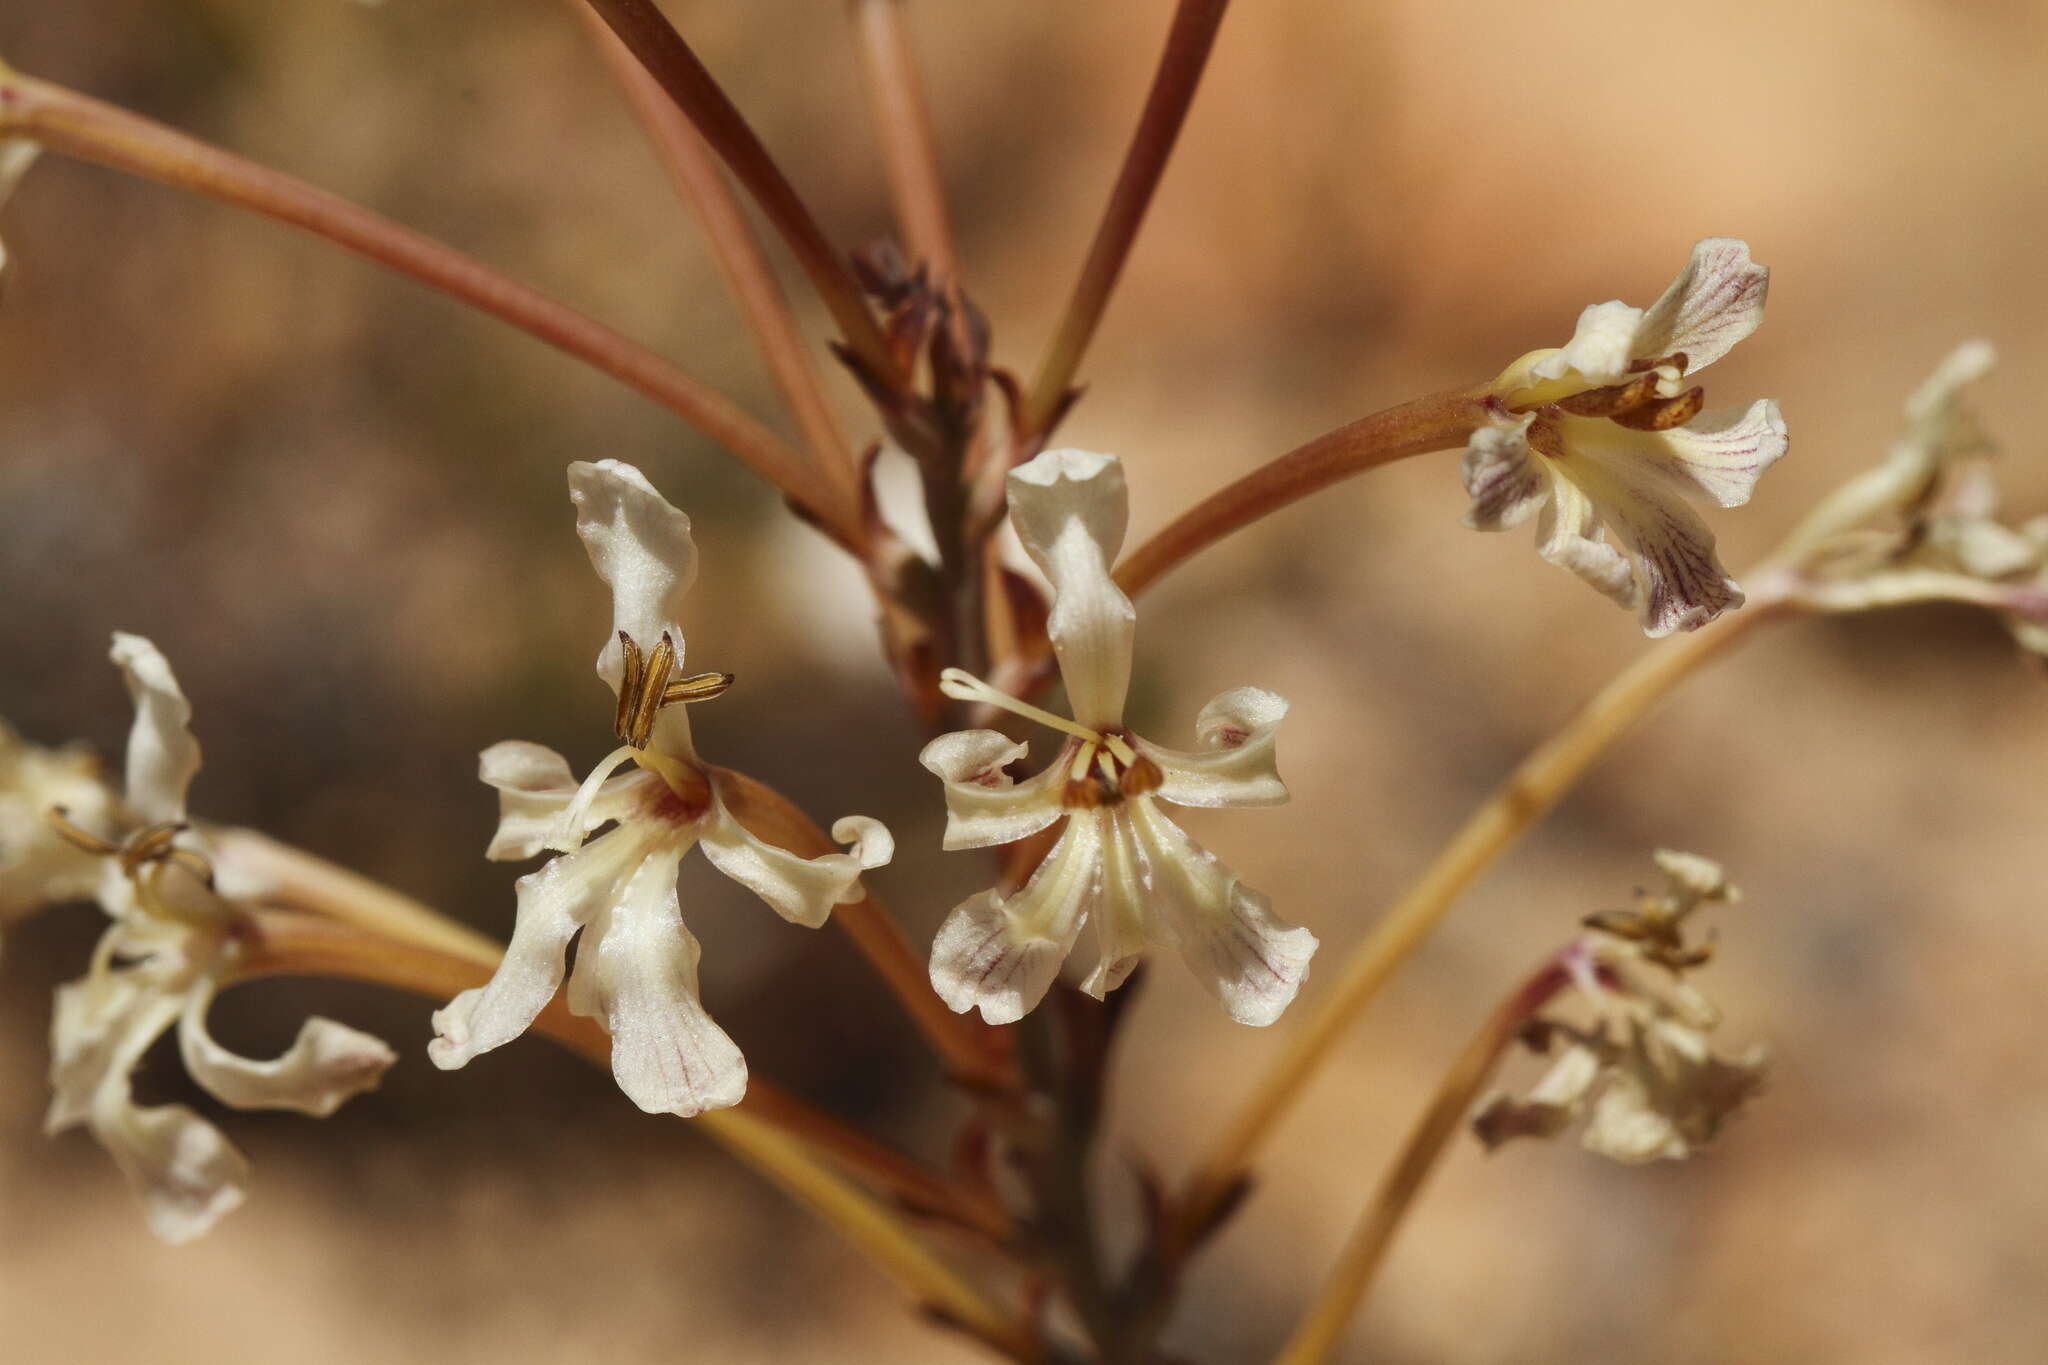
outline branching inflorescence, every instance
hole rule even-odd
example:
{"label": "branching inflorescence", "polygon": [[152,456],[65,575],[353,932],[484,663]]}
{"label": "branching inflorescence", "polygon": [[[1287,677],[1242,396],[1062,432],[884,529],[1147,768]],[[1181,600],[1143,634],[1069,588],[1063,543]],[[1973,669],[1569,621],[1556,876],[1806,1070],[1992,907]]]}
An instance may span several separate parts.
{"label": "branching inflorescence", "polygon": [[[0,68],[0,198],[45,149],[197,192],[316,234],[537,336],[658,401],[748,464],[837,545],[874,593],[886,664],[931,737],[918,757],[942,781],[947,849],[1002,849],[995,885],[955,906],[927,952],[910,942],[875,895],[895,843],[879,819],[847,815],[826,833],[769,785],[701,758],[686,711],[735,685],[729,673],[685,673],[684,599],[698,568],[689,519],[638,469],[609,459],[568,468],[576,531],[614,603],[598,659],[618,748],[581,779],[553,750],[508,740],[481,755],[501,812],[489,859],[551,858],[521,880],[505,948],[395,891],[252,832],[193,823],[184,796],[200,764],[184,694],[150,641],[118,634],[112,652],[136,705],[124,785],[117,791],[78,748],[43,749],[0,728],[0,923],[65,900],[96,899],[109,923],[83,979],[59,993],[52,1032],[50,1130],[87,1126],[139,1192],[152,1230],[173,1242],[199,1235],[243,1199],[245,1162],[215,1127],[181,1105],[138,1106],[129,1079],[153,1039],[174,1028],[187,1071],[228,1106],[324,1113],[375,1085],[396,1055],[377,1038],[313,1018],[282,1058],[251,1062],[214,1043],[204,1021],[216,991],[259,975],[322,975],[383,982],[438,1000],[430,1058],[449,1069],[537,1030],[608,1066],[640,1109],[686,1117],[853,1241],[937,1316],[1017,1361],[1153,1361],[1186,1263],[1237,1205],[1273,1129],[1357,1017],[1474,879],[1560,800],[1632,721],[1761,621],[1947,599],[1993,610],[2029,651],[2048,651],[2048,520],[2002,523],[1962,387],[1991,363],[1981,342],[1959,350],[1908,404],[1908,429],[1882,463],[1829,497],[1739,586],[1691,502],[1738,507],[1788,445],[1774,402],[1709,412],[1694,377],[1762,322],[1768,276],[1740,240],[1709,237],[1654,304],[1588,306],[1567,344],[1516,358],[1497,377],[1400,402],[1252,468],[1121,558],[1128,511],[1123,461],[1051,444],[1218,34],[1224,0],[1182,0],[1137,131],[1057,334],[1028,385],[994,361],[990,328],[961,281],[900,0],[849,0],[906,246],[841,253],[709,70],[651,0],[575,4],[681,193],[698,211],[803,441],[801,450],[662,357],[454,250],[313,187],[86,96]],[[1656,645],[1512,771],[1358,945],[1343,949],[1268,1072],[1180,1186],[1151,1185],[1145,1242],[1121,1262],[1107,1253],[1088,1193],[1107,1059],[1124,997],[1110,998],[1154,949],[1177,954],[1234,1021],[1274,1025],[1302,991],[1318,939],[1274,910],[1162,809],[1285,803],[1275,747],[1287,700],[1247,684],[1201,709],[1191,750],[1158,746],[1125,726],[1138,594],[1210,543],[1319,489],[1387,462],[1462,447],[1468,527],[1499,531],[1536,518],[1540,554],[1636,613]],[[1688,1156],[1760,1087],[1762,1052],[1723,1057],[1706,1040],[1716,1016],[1683,978],[1707,960],[1689,917],[1734,895],[1705,858],[1660,852],[1667,891],[1603,913],[1509,993],[1448,1072],[1280,1360],[1328,1361],[1423,1180],[1468,1120],[1489,1147],[1583,1124],[1586,1148],[1628,1162]],[[677,869],[692,847],[794,925],[840,924],[947,1067],[980,1161],[941,1172],[758,1079],[699,1000],[700,953],[678,898]],[[806,343],[719,165],[721,161],[792,254],[838,331],[827,347]],[[879,516],[872,471],[885,441],[916,462],[937,548],[929,559],[906,546]],[[820,382],[824,355],[843,363],[872,407],[868,444],[849,442]],[[1479,1097],[1516,1043],[1555,1059],[1524,1099]],[[1017,772],[1028,744],[994,725],[1023,722],[1057,736],[1034,773]],[[1051,593],[997,552],[1006,520]],[[1095,963],[1074,987],[1061,969],[1090,923]],[[1058,677],[1066,711],[1033,700]],[[962,1237],[994,1256],[941,1250]]]}

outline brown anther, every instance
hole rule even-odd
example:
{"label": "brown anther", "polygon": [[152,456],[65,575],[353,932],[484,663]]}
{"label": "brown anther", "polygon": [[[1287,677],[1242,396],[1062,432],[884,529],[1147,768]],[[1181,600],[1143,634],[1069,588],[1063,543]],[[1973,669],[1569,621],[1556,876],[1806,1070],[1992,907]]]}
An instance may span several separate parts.
{"label": "brown anther", "polygon": [[615,716],[615,736],[635,749],[647,747],[659,709],[672,703],[708,700],[722,694],[731,687],[735,677],[728,673],[702,673],[672,680],[670,676],[678,657],[672,636],[665,631],[656,647],[643,658],[637,643],[623,630],[618,633],[622,652],[623,670]]}
{"label": "brown anther", "polygon": [[1689,362],[1686,353],[1680,351],[1662,358],[1647,358],[1632,360],[1627,367],[1627,372],[1632,373],[1656,370],[1668,366],[1673,368],[1681,375],[1685,374]]}
{"label": "brown anther", "polygon": [[1612,413],[1609,419],[1626,428],[1643,431],[1661,431],[1680,426],[1696,417],[1704,406],[1704,389],[1696,386],[1672,398],[1652,401],[1631,410]]}
{"label": "brown anther", "polygon": [[168,863],[177,865],[211,890],[214,883],[214,871],[208,860],[195,851],[178,846],[174,840],[189,827],[183,822],[160,822],[135,831],[118,845],[92,834],[71,822],[64,808],[56,806],[45,816],[59,835],[74,846],[94,855],[116,857],[123,873],[131,880],[138,880],[141,871]]}
{"label": "brown anther", "polygon": [[1069,779],[1064,785],[1062,791],[1062,806],[1067,809],[1093,810],[1117,804],[1122,801],[1124,794],[1117,783],[1102,773],[1091,770],[1086,776]]}
{"label": "brown anther", "polygon": [[1652,372],[1627,383],[1590,389],[1558,400],[1554,406],[1566,412],[1586,417],[1607,417],[1636,408],[1655,399],[1660,376]]}
{"label": "brown anther", "polygon": [[732,686],[736,676],[730,673],[708,672],[671,680],[663,690],[661,704],[665,706],[677,702],[692,702],[708,700],[721,695]]}
{"label": "brown anther", "polygon": [[1126,797],[1136,797],[1158,790],[1163,784],[1163,773],[1158,764],[1141,754],[1133,764],[1123,771],[1119,785],[1121,794]]}
{"label": "brown anther", "polygon": [[141,866],[169,858],[175,850],[174,840],[186,827],[182,822],[164,822],[143,828],[130,835],[119,851],[119,861],[124,873],[132,878]]}
{"label": "brown anther", "polygon": [[99,856],[110,856],[119,852],[118,846],[87,831],[71,822],[66,808],[59,806],[46,811],[46,820],[57,833],[69,843],[85,852]]}

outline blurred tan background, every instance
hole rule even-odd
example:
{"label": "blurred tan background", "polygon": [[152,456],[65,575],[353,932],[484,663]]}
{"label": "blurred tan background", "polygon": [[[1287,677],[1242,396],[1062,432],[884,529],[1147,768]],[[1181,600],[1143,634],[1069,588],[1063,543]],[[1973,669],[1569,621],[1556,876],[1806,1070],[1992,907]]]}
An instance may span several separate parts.
{"label": "blurred tan background", "polygon": [[[938,801],[880,665],[852,576],[734,464],[645,402],[520,335],[270,224],[47,158],[0,220],[13,261],[0,323],[0,712],[31,737],[119,746],[128,711],[104,648],[114,627],[151,633],[181,671],[209,757],[194,805],[331,854],[503,933],[516,871],[479,858],[494,815],[473,755],[503,736],[553,742],[580,768],[608,747],[608,698],[590,672],[605,606],[571,530],[563,464],[608,455],[639,462],[696,520],[705,569],[689,615],[691,661],[743,679],[697,726],[707,753],[785,787],[821,817],[857,810],[889,819],[904,853],[877,882],[926,935],[981,868],[937,853]],[[1275,1347],[1441,1067],[1488,1005],[1586,910],[1621,903],[1661,843],[1722,858],[1748,893],[1703,984],[1728,1010],[1728,1041],[1775,1044],[1775,1088],[1704,1161],[1624,1171],[1565,1146],[1457,1151],[1406,1231],[1353,1339],[1353,1358],[1390,1362],[2038,1361],[2048,1334],[2048,1051],[2041,1048],[2048,689],[1988,621],[1936,611],[1769,630],[1658,713],[1460,907],[1285,1130],[1259,1198],[1204,1264],[1171,1339],[1208,1362],[1258,1361]],[[1563,340],[1586,302],[1653,299],[1699,235],[1741,234],[1776,274],[1766,328],[1709,377],[1711,403],[1780,397],[1795,443],[1751,507],[1711,518],[1737,569],[1819,492],[1880,453],[1906,392],[1955,341],[1987,335],[2005,359],[1981,393],[2016,509],[2048,510],[2035,407],[2047,365],[2048,9],[1998,0],[1655,7],[1407,3],[1240,5],[1096,350],[1068,439],[1128,458],[1140,534],[1225,478],[1338,422]],[[0,979],[0,1321],[9,1362],[972,1361],[975,1352],[910,1320],[871,1270],[674,1122],[640,1116],[591,1070],[534,1041],[444,1076],[425,1063],[426,1005],[352,986],[263,984],[218,1007],[224,1038],[278,1048],[309,1007],[381,1030],[405,1055],[385,1087],[326,1122],[231,1113],[222,1124],[256,1166],[250,1204],[193,1249],[153,1245],[109,1161],[83,1137],[40,1138],[48,992],[82,970],[98,915],[73,909],[11,937]],[[1526,536],[1463,533],[1454,455],[1402,464],[1276,517],[1173,577],[1143,605],[1139,728],[1171,740],[1211,693],[1256,680],[1294,699],[1282,756],[1295,805],[1188,823],[1337,958],[1495,778],[1643,643],[1628,618],[1535,556]],[[766,414],[773,401],[706,256],[561,4],[224,0],[3,0],[0,47],[10,62],[169,121],[389,211],[608,318]],[[1169,3],[913,3],[972,290],[993,317],[1000,360],[1028,371],[1072,278],[1148,79]],[[803,934],[708,875],[685,883],[711,1003],[762,1073],[932,1153],[958,1108],[836,933]],[[842,13],[831,0],[671,6],[835,234],[850,246],[889,230]],[[1113,1145],[1176,1160],[1202,1141],[1280,1041],[1230,1024],[1167,962],[1128,1034]],[[191,1097],[167,1052],[144,1094]]]}

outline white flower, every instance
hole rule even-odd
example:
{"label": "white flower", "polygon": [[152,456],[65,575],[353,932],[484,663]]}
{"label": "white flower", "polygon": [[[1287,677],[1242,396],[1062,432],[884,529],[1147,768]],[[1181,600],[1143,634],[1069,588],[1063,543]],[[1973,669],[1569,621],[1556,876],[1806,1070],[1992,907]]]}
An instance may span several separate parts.
{"label": "white flower", "polygon": [[951,733],[930,742],[920,760],[946,784],[948,850],[1007,844],[1067,820],[1058,842],[1022,888],[1006,896],[992,888],[957,906],[936,937],[931,964],[932,984],[954,1011],[977,1008],[989,1023],[1015,1022],[1042,999],[1087,919],[1095,922],[1100,960],[1083,988],[1099,998],[1122,982],[1149,945],[1176,949],[1234,1019],[1259,1026],[1276,1020],[1297,991],[1318,942],[1309,931],[1279,922],[1265,901],[1166,817],[1157,801],[1204,807],[1270,806],[1288,799],[1274,761],[1275,737],[1288,703],[1273,693],[1246,686],[1210,701],[1197,718],[1198,752],[1180,752],[1151,744],[1123,728],[1123,712],[1131,668],[1135,610],[1108,573],[1127,526],[1127,498],[1122,467],[1112,456],[1062,449],[1041,454],[1009,475],[1009,509],[1022,544],[1054,585],[1049,632],[1075,717],[1070,721],[1009,697],[954,669],[941,684],[954,699],[987,702],[1070,736],[1043,772],[1017,783],[1005,771],[1028,747],[990,729]]}
{"label": "white flower", "polygon": [[377,1083],[396,1055],[375,1037],[323,1018],[308,1019],[288,1052],[268,1062],[244,1058],[223,1048],[206,1031],[207,1008],[238,957],[236,901],[214,882],[204,840],[186,825],[185,794],[201,760],[188,726],[191,710],[162,654],[143,637],[116,633],[111,657],[122,669],[137,710],[127,749],[125,816],[129,831],[117,840],[101,813],[73,805],[62,818],[70,838],[99,856],[102,904],[112,919],[85,978],[59,989],[52,1028],[52,1100],[45,1131],[87,1126],[140,1194],[151,1230],[172,1244],[196,1238],[244,1199],[248,1163],[216,1128],[183,1105],[139,1106],[133,1098],[130,1075],[157,1037],[175,1024],[182,1058],[194,1080],[221,1101],[240,1109],[290,1109],[321,1117]]}
{"label": "white flower", "polygon": [[[698,988],[699,945],[681,918],[676,876],[683,856],[698,845],[718,870],[758,894],[786,920],[812,927],[824,923],[835,905],[860,900],[859,874],[890,861],[894,842],[881,823],[858,815],[841,819],[831,833],[851,851],[807,860],[754,837],[730,814],[721,795],[722,774],[696,756],[682,702],[716,696],[731,683],[728,675],[675,676],[683,657],[678,611],[697,569],[688,518],[662,498],[634,466],[609,461],[571,464],[568,477],[579,532],[594,569],[613,591],[614,622],[596,668],[618,697],[615,729],[624,742],[579,785],[563,757],[539,745],[512,740],[482,754],[481,778],[501,792],[501,822],[486,856],[517,861],[551,849],[561,855],[519,880],[516,924],[505,958],[488,984],[462,993],[435,1015],[431,1060],[450,1070],[519,1036],[563,984],[568,942],[584,930],[566,990],[570,1010],[599,1020],[611,1036],[613,1072],[622,1090],[645,1111],[690,1115],[740,1102],[748,1076],[741,1052],[704,1010]],[[616,827],[586,844],[586,837],[608,823]],[[638,770],[614,776],[629,759]]]}
{"label": "white flower", "polygon": [[1523,1031],[1524,1041],[1541,1053],[1561,1039],[1565,1043],[1554,1065],[1521,1101],[1495,1094],[1473,1116],[1474,1130],[1490,1149],[1516,1137],[1553,1137],[1585,1117],[1581,1143],[1588,1150],[1626,1164],[1684,1158],[1713,1138],[1724,1122],[1762,1088],[1768,1054],[1759,1045],[1734,1058],[1715,1054],[1708,1037],[1720,1018],[1710,1003],[1678,979],[1679,972],[1707,960],[1711,944],[1689,949],[1682,940],[1683,923],[1700,905],[1737,899],[1717,865],[1693,855],[1660,851],[1655,855],[1669,888],[1663,896],[1639,896],[1635,910],[1594,915],[1585,922],[1596,932],[1572,944],[1557,961],[1596,1016],[1592,1028],[1539,1018]]}
{"label": "white flower", "polygon": [[1906,428],[1882,461],[1823,500],[1771,559],[1785,594],[1814,611],[1852,612],[1925,601],[1958,601],[1991,608],[1999,613],[2024,649],[2048,656],[2048,518],[2013,527],[1999,520],[1998,492],[1989,463],[1996,450],[1962,396],[1964,388],[1987,374],[1996,356],[1987,342],[1972,340],[1948,355],[1906,403]]}
{"label": "white flower", "polygon": [[49,904],[91,897],[100,882],[100,860],[62,837],[49,820],[50,811],[60,810],[88,828],[106,826],[116,798],[101,778],[97,760],[79,745],[52,750],[24,741],[0,721],[0,929]]}
{"label": "white flower", "polygon": [[[1538,549],[1545,559],[1569,569],[1625,607],[1640,608],[1644,631],[1654,637],[1696,628],[1745,599],[1718,561],[1711,532],[1687,502],[1699,498],[1728,508],[1746,503],[1760,474],[1786,452],[1786,427],[1774,401],[1702,414],[1704,390],[1684,383],[1755,330],[1762,319],[1768,276],[1740,240],[1713,237],[1697,243],[1687,266],[1647,311],[1615,301],[1589,306],[1565,347],[1531,352],[1510,365],[1491,385],[1492,424],[1474,432],[1464,456],[1463,478],[1472,502],[1464,524],[1483,531],[1517,527],[1539,512]],[[1619,546],[1599,538],[1603,525]]]}

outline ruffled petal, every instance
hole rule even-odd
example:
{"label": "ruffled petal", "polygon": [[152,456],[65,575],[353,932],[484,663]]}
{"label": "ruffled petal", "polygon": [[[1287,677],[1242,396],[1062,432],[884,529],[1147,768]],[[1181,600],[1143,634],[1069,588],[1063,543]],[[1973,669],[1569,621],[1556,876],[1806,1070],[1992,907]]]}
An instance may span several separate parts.
{"label": "ruffled petal", "polygon": [[483,1052],[499,1047],[521,1034],[562,984],[566,948],[572,936],[612,899],[649,851],[647,839],[627,830],[612,831],[573,853],[560,855],[516,883],[518,906],[513,936],[503,959],[486,986],[463,991],[431,1018],[437,1037],[428,1045],[429,1058],[441,1069],[457,1069]]}
{"label": "ruffled petal", "polygon": [[[485,854],[489,860],[521,861],[548,849],[568,850],[562,818],[581,787],[564,758],[545,746],[523,741],[500,741],[480,753],[479,779],[500,792],[500,823]],[[582,808],[574,833],[586,836],[612,821],[622,820],[638,809],[660,781],[658,775],[641,770],[607,780]]]}
{"label": "ruffled petal", "polygon": [[977,1007],[988,1024],[1014,1023],[1037,1005],[1057,975],[1101,889],[1103,824],[1100,814],[1071,818],[1057,843],[1022,889],[1005,899],[992,889],[959,904],[941,927],[934,941],[930,970],[933,987],[951,1009],[963,1013]]}
{"label": "ruffled petal", "polygon": [[1236,875],[1183,832],[1147,798],[1126,803],[1137,844],[1148,860],[1148,912],[1158,937],[1173,944],[1196,975],[1235,1021],[1261,1027],[1279,1019],[1305,979],[1319,942],[1308,929],[1287,925],[1274,916],[1265,897],[1241,884]]}
{"label": "ruffled petal", "polygon": [[110,657],[121,670],[136,711],[126,754],[126,801],[134,816],[144,824],[184,821],[189,784],[201,765],[200,747],[188,728],[192,711],[166,659],[148,638],[116,631]]}
{"label": "ruffled petal", "polygon": [[[577,516],[577,529],[594,569],[613,591],[613,627],[598,658],[597,671],[616,693],[624,675],[623,651],[618,636],[623,631],[645,655],[656,648],[664,632],[670,636],[676,651],[675,666],[682,664],[684,640],[679,621],[681,604],[696,575],[696,558],[689,518],[660,495],[636,467],[616,460],[571,463],[567,476]],[[653,745],[665,752],[688,756],[691,752],[685,706],[671,704],[658,712]]]}
{"label": "ruffled petal", "polygon": [[567,997],[571,1010],[599,1020],[612,1038],[611,1066],[620,1089],[644,1112],[689,1116],[739,1103],[746,1092],[747,1066],[739,1049],[702,1007],[698,981],[699,945],[681,918],[677,887],[679,852],[665,850],[642,861],[596,917],[581,947]]}
{"label": "ruffled petal", "polygon": [[1636,341],[1635,358],[1654,359],[1681,352],[1687,356],[1687,373],[1696,372],[1724,355],[1760,325],[1766,301],[1769,271],[1751,260],[1747,242],[1731,238],[1706,238],[1695,244],[1687,264],[1660,298],[1643,314]]}
{"label": "ruffled petal", "polygon": [[1532,452],[1525,437],[1533,416],[1525,416],[1502,424],[1478,427],[1471,435],[1461,463],[1462,482],[1472,502],[1462,521],[1468,528],[1487,531],[1505,530],[1521,524],[1542,507],[1551,495],[1552,478]]}
{"label": "ruffled petal", "polygon": [[1028,746],[990,729],[943,734],[929,742],[919,755],[920,763],[943,780],[948,819],[942,847],[949,851],[1011,843],[1046,828],[1061,816],[1060,790],[1065,764],[1058,762],[1019,784],[1003,770],[1027,754]]}
{"label": "ruffled petal", "polygon": [[1628,372],[1630,361],[1644,353],[1636,342],[1644,315],[1643,311],[1616,300],[1588,306],[1582,311],[1572,338],[1565,346],[1541,356],[1528,366],[1528,372],[1537,379],[1556,380],[1575,373],[1593,386],[1619,382]]}
{"label": "ruffled petal", "polygon": [[205,1017],[214,992],[209,985],[191,994],[179,1023],[179,1045],[187,1070],[200,1085],[224,1103],[239,1109],[284,1109],[324,1118],[353,1096],[375,1088],[398,1055],[382,1040],[334,1021],[317,1017],[305,1020],[293,1045],[281,1056],[264,1062],[242,1057],[221,1046],[207,1032]]}
{"label": "ruffled petal", "polygon": [[1762,1090],[1768,1055],[1759,1047],[1733,1059],[1714,1054],[1703,1035],[1690,1028],[1659,1020],[1633,1032],[1615,1060],[1606,1089],[1600,1095],[1581,1140],[1585,1149],[1625,1164],[1682,1159],[1714,1138],[1725,1121]]}
{"label": "ruffled petal", "polygon": [[1544,508],[1538,528],[1538,548],[1542,558],[1571,572],[1625,608],[1634,608],[1640,600],[1640,590],[1628,559],[1615,548],[1598,538],[1599,518],[1591,499],[1572,480],[1556,479],[1551,500]]}
{"label": "ruffled petal", "polygon": [[1197,752],[1175,751],[1141,741],[1137,747],[1160,767],[1163,781],[1154,796],[1182,806],[1217,808],[1265,807],[1286,803],[1289,794],[1277,771],[1277,732],[1290,706],[1284,697],[1259,687],[1241,687],[1216,696],[1201,710],[1196,721]]}
{"label": "ruffled petal", "polygon": [[1128,497],[1122,465],[1115,456],[1065,449],[1044,452],[1009,474],[1009,511],[1023,547],[1052,583],[1055,597],[1047,625],[1076,721],[1095,730],[1120,727],[1131,670],[1136,611],[1109,572],[1123,540],[1128,520]]}
{"label": "ruffled petal", "polygon": [[859,881],[862,871],[886,865],[894,855],[894,838],[882,823],[866,816],[845,816],[832,827],[833,840],[849,845],[849,851],[806,858],[756,837],[729,814],[722,801],[715,800],[698,838],[707,857],[721,873],[756,893],[786,920],[812,928],[824,924],[836,905],[856,902],[865,896]]}

